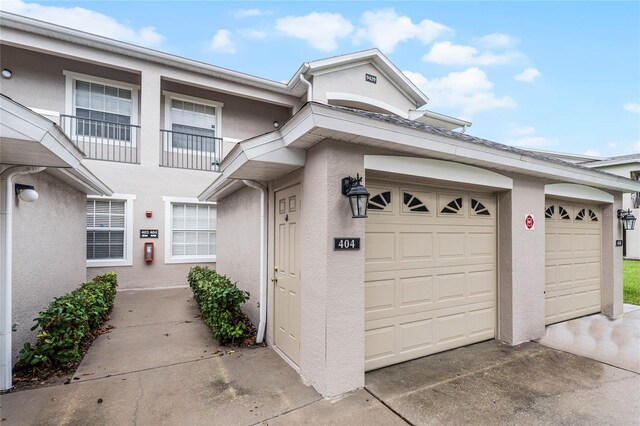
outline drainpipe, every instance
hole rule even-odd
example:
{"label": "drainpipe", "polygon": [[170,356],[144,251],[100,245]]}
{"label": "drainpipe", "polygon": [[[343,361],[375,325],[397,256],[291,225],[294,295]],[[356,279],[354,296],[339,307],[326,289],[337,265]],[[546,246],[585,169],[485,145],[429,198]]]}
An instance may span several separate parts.
{"label": "drainpipe", "polygon": [[266,243],[267,239],[265,234],[267,228],[266,224],[267,218],[267,188],[263,185],[257,182],[250,180],[243,180],[242,182],[249,187],[259,190],[261,195],[260,200],[261,207],[260,224],[260,283],[259,306],[259,315],[260,315],[256,341],[259,344],[263,342],[266,328],[266,313],[267,303],[266,298],[268,273],[267,272],[267,248]]}
{"label": "drainpipe", "polygon": [[13,177],[20,175],[42,172],[46,167],[16,166],[7,169],[0,173],[0,234],[2,238],[0,242],[0,294],[1,311],[0,316],[0,391],[6,391],[12,389],[12,358],[11,354],[12,330],[12,212],[15,194],[13,184]]}
{"label": "drainpipe", "polygon": [[313,87],[311,83],[306,79],[302,73],[301,73],[299,77],[302,82],[308,87],[307,94],[307,102],[311,102],[313,99]]}

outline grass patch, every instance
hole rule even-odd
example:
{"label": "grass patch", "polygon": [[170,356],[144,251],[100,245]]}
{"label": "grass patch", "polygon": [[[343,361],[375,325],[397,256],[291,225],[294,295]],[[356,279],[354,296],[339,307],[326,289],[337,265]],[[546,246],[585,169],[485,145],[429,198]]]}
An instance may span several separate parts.
{"label": "grass patch", "polygon": [[632,260],[623,260],[623,297],[624,303],[627,303],[636,305],[640,305],[640,261]]}

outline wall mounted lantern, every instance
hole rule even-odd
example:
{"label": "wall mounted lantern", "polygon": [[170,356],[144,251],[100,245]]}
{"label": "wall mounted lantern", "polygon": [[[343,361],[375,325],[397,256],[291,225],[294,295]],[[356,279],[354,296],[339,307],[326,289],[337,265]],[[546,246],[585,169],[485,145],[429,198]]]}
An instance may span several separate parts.
{"label": "wall mounted lantern", "polygon": [[15,183],[15,190],[16,194],[22,201],[27,202],[35,202],[39,197],[39,193],[35,190],[34,186],[30,185],[19,184]]}
{"label": "wall mounted lantern", "polygon": [[624,231],[629,231],[634,230],[636,219],[636,217],[632,214],[630,208],[627,212],[622,209],[617,210],[617,215],[618,219],[622,221]]}
{"label": "wall mounted lantern", "polygon": [[362,178],[357,174],[356,178],[349,176],[342,179],[342,194],[348,197],[352,213],[352,218],[367,218],[367,208],[370,194],[365,187],[361,184]]}
{"label": "wall mounted lantern", "polygon": [[2,69],[1,73],[2,77],[6,79],[10,79],[12,76],[12,72],[10,69],[4,68],[6,69]]}

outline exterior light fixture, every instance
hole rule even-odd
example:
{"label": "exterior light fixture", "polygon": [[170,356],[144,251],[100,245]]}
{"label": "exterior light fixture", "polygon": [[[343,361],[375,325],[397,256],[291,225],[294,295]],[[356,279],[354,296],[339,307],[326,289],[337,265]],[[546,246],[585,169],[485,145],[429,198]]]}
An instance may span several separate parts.
{"label": "exterior light fixture", "polygon": [[2,69],[1,73],[2,77],[8,79],[12,77],[12,72],[10,69],[4,68],[6,69]]}
{"label": "exterior light fixture", "polygon": [[352,213],[352,218],[367,218],[367,208],[370,194],[365,187],[361,184],[362,178],[357,174],[356,178],[349,176],[342,179],[342,194],[348,197]]}
{"label": "exterior light fixture", "polygon": [[15,190],[16,194],[22,201],[27,202],[32,202],[36,201],[39,197],[38,193],[32,185],[15,184]]}
{"label": "exterior light fixture", "polygon": [[277,127],[278,129],[280,125],[278,121],[274,121],[273,123],[273,127],[277,129]]}
{"label": "exterior light fixture", "polygon": [[636,219],[636,217],[632,214],[630,208],[627,212],[622,209],[617,210],[617,215],[618,219],[622,221],[623,229],[626,231],[630,231],[634,230]]}

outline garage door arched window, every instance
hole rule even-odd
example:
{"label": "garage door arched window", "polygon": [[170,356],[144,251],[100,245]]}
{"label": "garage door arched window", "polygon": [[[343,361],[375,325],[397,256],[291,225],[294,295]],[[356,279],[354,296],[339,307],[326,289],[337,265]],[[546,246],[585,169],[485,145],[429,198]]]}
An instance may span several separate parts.
{"label": "garage door arched window", "polygon": [[369,199],[368,208],[370,210],[383,211],[391,202],[391,191],[383,191],[373,196]]}
{"label": "garage door arched window", "polygon": [[545,211],[545,218],[548,219],[552,219],[554,215],[555,211],[555,207],[556,206],[552,205],[548,207],[547,208]]}
{"label": "garage door arched window", "polygon": [[429,210],[423,201],[416,196],[408,192],[403,192],[403,202],[406,207],[412,212],[416,212],[429,213]]}
{"label": "garage door arched window", "polygon": [[571,218],[569,214],[565,208],[561,206],[559,206],[558,212],[562,220],[571,220]]}
{"label": "garage door arched window", "polygon": [[578,213],[575,218],[575,221],[583,221],[585,217],[586,213],[586,209],[581,209]]}
{"label": "garage door arched window", "polygon": [[447,204],[441,211],[442,214],[455,214],[459,213],[462,207],[462,202],[463,202],[461,197],[457,198],[456,198]]}

